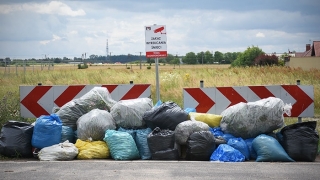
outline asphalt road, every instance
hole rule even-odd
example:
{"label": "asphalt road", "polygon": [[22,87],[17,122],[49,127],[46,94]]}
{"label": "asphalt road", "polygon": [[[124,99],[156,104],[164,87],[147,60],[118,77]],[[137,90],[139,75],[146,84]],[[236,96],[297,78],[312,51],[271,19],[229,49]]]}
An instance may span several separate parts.
{"label": "asphalt road", "polygon": [[140,180],[151,179],[173,179],[177,180],[184,179],[217,179],[221,180],[228,179],[250,179],[259,180],[263,179],[300,180],[314,180],[320,178],[320,161],[312,162],[259,162],[249,161],[238,163],[212,162],[206,161],[166,161],[144,160],[126,161],[104,160],[84,160],[62,161],[14,160],[10,161],[0,161],[0,180],[6,179],[19,180],[25,179],[40,180],[54,180],[58,179],[69,180],[81,179],[92,180],[98,179],[109,180],[121,179],[122,180],[127,179],[131,180],[136,179]]}

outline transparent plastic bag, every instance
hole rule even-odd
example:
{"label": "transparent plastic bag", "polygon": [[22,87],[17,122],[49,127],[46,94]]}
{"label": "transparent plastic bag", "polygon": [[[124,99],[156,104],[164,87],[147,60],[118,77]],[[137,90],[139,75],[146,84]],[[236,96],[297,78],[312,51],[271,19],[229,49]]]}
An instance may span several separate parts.
{"label": "transparent plastic bag", "polygon": [[152,99],[148,98],[138,98],[134,99],[122,100],[118,102],[111,108],[110,112],[114,119],[116,124],[118,127],[129,128],[138,128],[143,127],[145,126],[145,122],[143,120],[143,116],[145,112],[150,110],[153,108],[153,104]]}
{"label": "transparent plastic bag", "polygon": [[76,130],[76,123],[79,118],[83,115],[89,112],[94,109],[98,109],[105,110],[110,112],[111,107],[117,102],[112,99],[112,98],[107,88],[103,87],[95,87],[81,97],[77,99],[74,99],[70,101],[61,107],[60,108],[56,113],[60,118],[63,124],[63,125],[68,126]]}
{"label": "transparent plastic bag", "polygon": [[241,137],[244,139],[252,138],[264,133],[266,134],[284,126],[284,113],[290,114],[292,106],[289,104],[285,104],[281,99],[273,97],[269,97],[258,101],[245,103],[242,102],[235,105],[231,106],[222,112],[221,115],[223,116],[220,123],[221,130],[225,133],[229,133],[237,137]]}
{"label": "transparent plastic bag", "polygon": [[103,140],[106,130],[110,129],[112,130],[116,129],[115,123],[113,118],[109,112],[105,110],[95,109],[94,109],[80,117],[77,122],[77,135],[78,139],[84,140],[101,141]]}

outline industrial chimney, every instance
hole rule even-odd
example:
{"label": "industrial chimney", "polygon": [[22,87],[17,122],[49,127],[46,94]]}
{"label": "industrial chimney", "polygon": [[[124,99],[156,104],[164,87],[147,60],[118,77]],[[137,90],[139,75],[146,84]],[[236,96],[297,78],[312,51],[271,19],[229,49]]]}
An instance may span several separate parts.
{"label": "industrial chimney", "polygon": [[311,48],[311,44],[306,44],[306,51],[309,51]]}

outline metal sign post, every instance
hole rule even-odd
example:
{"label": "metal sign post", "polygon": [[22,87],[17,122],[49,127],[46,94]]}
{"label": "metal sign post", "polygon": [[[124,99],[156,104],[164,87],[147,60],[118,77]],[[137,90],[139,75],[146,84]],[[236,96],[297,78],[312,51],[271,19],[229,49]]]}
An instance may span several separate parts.
{"label": "metal sign post", "polygon": [[157,99],[157,103],[160,99],[160,93],[159,88],[160,90],[159,81],[159,77],[158,62],[158,58],[156,58],[155,61],[156,75],[156,93],[157,97],[156,95]]}

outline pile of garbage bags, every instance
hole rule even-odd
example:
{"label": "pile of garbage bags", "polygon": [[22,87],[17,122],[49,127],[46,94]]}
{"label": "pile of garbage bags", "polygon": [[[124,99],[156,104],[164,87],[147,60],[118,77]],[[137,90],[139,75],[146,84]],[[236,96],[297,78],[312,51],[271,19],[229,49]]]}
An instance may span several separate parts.
{"label": "pile of garbage bags", "polygon": [[151,98],[142,98],[114,101],[106,88],[102,87],[95,87],[82,97],[72,100],[61,107],[57,107],[51,115],[43,115],[37,118],[35,122],[31,124],[25,122],[9,121],[2,127],[0,137],[0,154],[10,157],[35,157],[42,161],[64,161],[78,159],[103,159],[126,160],[179,160],[202,161],[235,162],[242,162],[252,160],[258,162],[274,162],[315,161],[318,151],[319,134],[316,130],[316,121],[298,123],[286,126],[284,122],[284,113],[290,115],[291,105],[285,104],[281,99],[273,97],[266,98],[255,102],[239,103],[225,109],[220,115],[196,112],[193,108],[182,109],[177,103],[171,101],[163,102],[159,101],[154,105]]}

